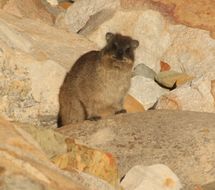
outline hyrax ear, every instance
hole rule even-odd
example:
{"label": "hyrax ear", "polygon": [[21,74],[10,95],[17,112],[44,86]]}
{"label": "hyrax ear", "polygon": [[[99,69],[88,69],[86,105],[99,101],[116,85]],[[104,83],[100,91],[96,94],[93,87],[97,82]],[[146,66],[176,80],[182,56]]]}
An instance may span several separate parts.
{"label": "hyrax ear", "polygon": [[114,34],[110,32],[107,32],[106,35],[106,41],[109,42],[114,36]]}
{"label": "hyrax ear", "polygon": [[132,46],[132,48],[136,49],[139,45],[139,41],[137,40],[132,40],[132,44],[131,42]]}

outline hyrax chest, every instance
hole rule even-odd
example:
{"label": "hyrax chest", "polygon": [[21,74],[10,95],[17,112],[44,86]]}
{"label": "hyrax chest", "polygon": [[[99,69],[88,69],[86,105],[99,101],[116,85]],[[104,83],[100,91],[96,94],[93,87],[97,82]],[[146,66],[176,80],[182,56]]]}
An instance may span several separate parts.
{"label": "hyrax chest", "polygon": [[123,98],[127,92],[130,86],[130,84],[131,72],[133,63],[129,60],[120,61],[112,59],[110,56],[106,56],[102,57],[97,68],[96,73],[98,90],[101,95],[110,99],[110,101],[118,101],[118,100]]}

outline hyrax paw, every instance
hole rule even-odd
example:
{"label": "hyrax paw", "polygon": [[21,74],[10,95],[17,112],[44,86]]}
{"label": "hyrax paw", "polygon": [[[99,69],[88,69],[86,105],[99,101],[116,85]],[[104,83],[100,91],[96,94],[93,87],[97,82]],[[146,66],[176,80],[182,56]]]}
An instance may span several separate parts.
{"label": "hyrax paw", "polygon": [[125,109],[121,109],[123,110],[116,111],[115,114],[127,113],[127,110]]}
{"label": "hyrax paw", "polygon": [[93,116],[91,117],[90,117],[86,120],[95,121],[102,119],[101,118],[101,116]]}

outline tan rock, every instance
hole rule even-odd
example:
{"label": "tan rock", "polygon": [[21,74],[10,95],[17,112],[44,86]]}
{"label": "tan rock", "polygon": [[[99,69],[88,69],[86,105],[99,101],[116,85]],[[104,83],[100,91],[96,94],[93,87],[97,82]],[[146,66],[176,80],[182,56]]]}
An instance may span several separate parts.
{"label": "tan rock", "polygon": [[[117,166],[116,160],[111,154],[98,150],[78,144],[72,139],[68,138],[65,136],[56,132],[52,129],[44,128],[40,128],[33,126],[28,125],[30,124],[16,123],[23,129],[29,133],[40,146],[45,153],[48,157],[58,168],[66,170],[70,172],[74,180],[82,184],[84,181],[85,186],[89,187],[89,189],[94,189],[96,188],[106,190],[104,189],[110,190],[114,188],[119,189],[118,167]],[[77,172],[73,171],[79,171]]]}
{"label": "tan rock", "polygon": [[156,107],[156,109],[172,109],[187,110],[191,111],[208,112],[215,112],[213,90],[214,92],[213,84],[211,83],[211,79],[207,76],[205,76],[194,80],[190,83],[182,86],[166,94],[161,96],[158,101]]}
{"label": "tan rock", "polygon": [[0,97],[1,106],[0,107],[0,112],[6,117],[12,120],[40,125],[50,125],[55,124],[58,111],[58,93],[66,72],[68,71],[79,56],[89,50],[96,49],[96,45],[84,38],[76,34],[68,33],[45,24],[44,23],[27,19],[18,18],[0,11],[0,47],[0,76],[1,80],[0,85],[1,92]]}
{"label": "tan rock", "polygon": [[163,85],[167,87],[172,87],[175,82],[177,86],[179,86],[191,81],[192,79],[193,81],[194,77],[190,76],[189,75],[185,73],[181,73],[173,71],[162,71],[164,72],[159,72],[155,77],[156,80]]}
{"label": "tan rock", "polygon": [[202,190],[213,190],[215,187],[215,182],[211,182],[211,183],[203,185],[202,188]]}
{"label": "tan rock", "polygon": [[100,178],[112,185],[114,188],[118,189],[119,187],[118,168],[116,163],[116,159],[110,153],[106,153],[99,150],[97,150],[81,145],[80,145],[69,139],[66,139],[67,145],[68,148],[67,153],[56,156],[52,159],[53,163],[55,163],[59,168],[70,171],[75,169],[79,171],[91,174]]}
{"label": "tan rock", "polygon": [[5,11],[16,16],[22,17],[29,18],[37,20],[38,19],[50,24],[54,23],[53,22],[53,18],[51,14],[46,10],[44,6],[41,2],[40,0],[24,0],[20,1],[14,0],[9,0],[2,10],[6,10]]}
{"label": "tan rock", "polygon": [[[58,131],[68,135],[89,146],[102,149],[111,153],[119,159],[120,172],[120,176],[124,175],[129,169],[138,164],[145,165],[145,166],[160,163],[164,164],[174,171],[184,186],[184,190],[189,190],[194,188],[195,184],[205,184],[215,180],[215,176],[213,174],[215,160],[215,138],[214,140],[215,130],[214,126],[215,120],[215,115],[210,113],[203,113],[183,111],[173,111],[161,110],[159,111],[147,111],[142,113],[124,114],[119,115],[106,119],[95,122],[87,122],[74,126],[66,126],[58,129]],[[99,142],[95,137],[102,132],[103,136]]]}
{"label": "tan rock", "polygon": [[50,159],[57,156],[62,154],[67,153],[67,147],[66,138],[64,135],[60,134],[49,128],[47,128],[32,126],[28,124],[18,123],[15,124],[19,126],[31,135],[34,140],[38,143],[41,148],[45,153],[48,158]]}
{"label": "tan rock", "polygon": [[214,77],[215,66],[212,60],[215,59],[214,51],[215,45],[215,40],[211,38],[208,32],[203,30],[189,28],[181,25],[175,26],[172,25],[170,28],[170,34],[173,39],[171,46],[166,51],[162,56],[162,60],[166,61],[171,66],[172,70],[179,72],[187,73],[189,75],[199,77],[205,75],[206,73],[210,73],[210,75]]}
{"label": "tan rock", "polygon": [[[175,0],[153,0],[151,1],[157,3],[158,8],[159,7],[164,7],[167,11],[171,17],[173,17],[176,22],[182,24],[189,26],[203,29],[208,30],[214,33],[215,31],[215,12],[214,10],[215,6],[213,1],[207,0],[199,0],[198,2],[191,0],[185,1],[187,0],[179,0],[181,1]],[[190,9],[189,10],[189,11],[186,10]],[[210,19],[207,18],[212,18]]]}
{"label": "tan rock", "polygon": [[2,119],[0,119],[0,144],[1,149],[0,154],[0,165],[1,171],[0,175],[1,185],[1,189],[15,189],[19,190],[23,189],[40,190],[44,189],[47,190],[53,189],[54,190],[58,190],[62,189],[69,190],[84,189],[73,180],[69,176],[64,174],[58,169],[48,160],[46,156],[41,150],[37,143],[32,139],[30,135],[17,126],[13,125]]}
{"label": "tan rock", "polygon": [[[163,14],[167,16],[173,20],[177,23],[186,25],[187,26],[198,28],[210,31],[211,35],[214,39],[215,30],[214,17],[215,14],[214,9],[214,5],[213,1],[207,0],[201,0],[196,3],[196,1],[192,0],[187,1],[183,0],[177,1],[179,0],[120,0],[122,8],[131,9],[135,8],[142,9],[150,7],[151,9],[158,10]],[[213,19],[208,19],[208,18],[212,18]],[[186,10],[189,9],[189,11]]]}
{"label": "tan rock", "polygon": [[4,8],[3,7],[7,2],[9,0],[0,0],[0,8]]}

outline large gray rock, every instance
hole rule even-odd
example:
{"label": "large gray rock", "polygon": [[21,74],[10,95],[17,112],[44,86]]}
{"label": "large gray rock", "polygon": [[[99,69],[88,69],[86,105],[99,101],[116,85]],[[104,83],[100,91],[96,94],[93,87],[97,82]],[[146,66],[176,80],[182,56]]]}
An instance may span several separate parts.
{"label": "large gray rock", "polygon": [[74,138],[80,143],[86,144],[90,146],[108,151],[116,155],[119,160],[120,174],[124,175],[129,169],[138,164],[141,164],[146,166],[158,163],[164,164],[171,168],[180,179],[186,190],[189,190],[193,188],[194,184],[204,184],[215,180],[214,170],[215,162],[215,114],[183,111],[147,111],[143,113],[129,114],[124,114],[96,122],[85,122],[81,124],[66,126],[57,130]]}
{"label": "large gray rock", "polygon": [[146,78],[142,76],[136,76],[131,79],[131,86],[129,90],[129,94],[136,98],[144,107],[146,109],[152,107],[159,98],[161,96],[169,91],[170,90],[164,89],[162,88],[151,79],[150,78]]}
{"label": "large gray rock", "polygon": [[105,9],[115,9],[119,7],[120,3],[120,1],[118,0],[108,0],[110,1],[102,0],[80,0],[76,2],[67,10],[63,21],[70,31],[74,32],[78,32],[79,30],[83,28],[90,18],[90,17],[99,12]]}

